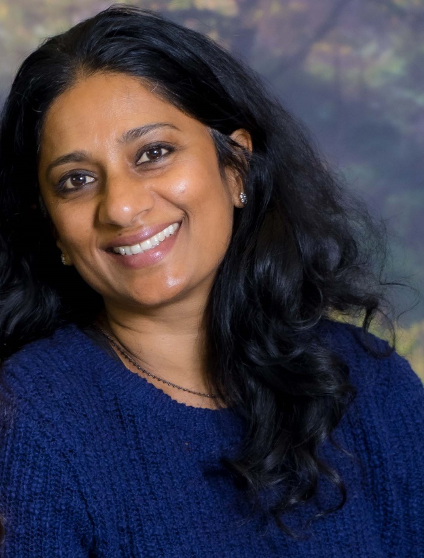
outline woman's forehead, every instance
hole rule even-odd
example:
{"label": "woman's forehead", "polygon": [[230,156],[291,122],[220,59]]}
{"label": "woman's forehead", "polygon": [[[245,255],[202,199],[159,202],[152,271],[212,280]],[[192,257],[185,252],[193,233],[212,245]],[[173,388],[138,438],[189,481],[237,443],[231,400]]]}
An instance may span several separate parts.
{"label": "woman's forehead", "polygon": [[151,115],[171,115],[175,118],[178,118],[180,111],[170,103],[161,98],[152,91],[154,87],[142,82],[136,78],[123,74],[109,74],[99,73],[80,80],[56,98],[47,112],[45,120],[45,127],[67,128],[83,124],[87,125],[93,121],[100,120],[109,121],[107,117],[116,115],[120,120],[116,122],[116,126],[125,125],[121,118],[130,118],[134,114],[141,115],[145,114],[147,119]]}
{"label": "woman's forehead", "polygon": [[105,74],[101,73],[78,80],[74,85],[59,96],[52,104],[46,115],[41,137],[41,150],[46,149],[51,150],[75,148],[74,142],[81,143],[111,141],[118,142],[134,129],[149,125],[168,124],[170,129],[195,131],[208,130],[203,124],[184,113],[172,104],[156,94],[152,85],[143,83],[138,79],[124,74]]}

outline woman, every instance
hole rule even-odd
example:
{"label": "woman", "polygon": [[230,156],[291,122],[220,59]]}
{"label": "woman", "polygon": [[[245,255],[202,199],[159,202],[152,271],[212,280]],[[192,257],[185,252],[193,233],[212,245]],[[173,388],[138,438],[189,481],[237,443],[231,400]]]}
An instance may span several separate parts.
{"label": "woman", "polygon": [[[423,388],[407,363],[366,331],[371,320],[382,307],[382,282],[372,274],[369,218],[345,195],[328,169],[317,158],[295,121],[267,94],[253,74],[207,38],[150,13],[127,7],[114,7],[45,42],[23,62],[5,105],[0,136],[1,290],[2,425],[0,483],[6,557],[141,556],[145,557],[418,556],[424,552],[423,491]],[[348,315],[365,314],[363,330],[329,320],[334,311]]]}

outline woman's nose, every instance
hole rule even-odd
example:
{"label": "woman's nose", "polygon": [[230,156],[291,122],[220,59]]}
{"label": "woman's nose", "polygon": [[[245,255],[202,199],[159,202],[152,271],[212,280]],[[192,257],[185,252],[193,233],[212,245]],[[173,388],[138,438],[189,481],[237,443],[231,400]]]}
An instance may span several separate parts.
{"label": "woman's nose", "polygon": [[142,216],[154,206],[154,197],[147,185],[142,182],[139,177],[135,178],[126,176],[117,176],[108,178],[103,190],[98,212],[98,216],[100,223],[109,224],[125,227],[131,226],[137,219],[137,217]]}

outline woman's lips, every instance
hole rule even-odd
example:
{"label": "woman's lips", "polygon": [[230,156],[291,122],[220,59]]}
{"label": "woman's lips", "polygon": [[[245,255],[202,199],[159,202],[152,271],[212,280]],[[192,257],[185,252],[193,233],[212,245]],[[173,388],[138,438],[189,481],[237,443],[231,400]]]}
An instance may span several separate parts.
{"label": "woman's lips", "polygon": [[[112,258],[117,263],[124,267],[132,269],[139,269],[151,265],[160,261],[168,254],[174,245],[179,234],[181,226],[173,234],[167,237],[156,246],[139,253],[130,255],[125,255],[119,254],[111,250],[107,250],[107,255]],[[131,237],[126,237],[127,239]]]}
{"label": "woman's lips", "polygon": [[175,234],[179,227],[179,223],[175,223],[162,230],[156,234],[140,243],[135,244],[131,246],[121,246],[113,248],[114,252],[122,255],[123,256],[129,256],[137,254],[151,249],[157,246],[163,242],[167,238]]}
{"label": "woman's lips", "polygon": [[117,237],[113,240],[105,245],[102,249],[109,251],[115,248],[123,246],[131,246],[142,242],[154,236],[176,222],[179,226],[181,223],[181,221],[172,221],[160,224],[149,227],[145,227],[138,232],[131,235]]}

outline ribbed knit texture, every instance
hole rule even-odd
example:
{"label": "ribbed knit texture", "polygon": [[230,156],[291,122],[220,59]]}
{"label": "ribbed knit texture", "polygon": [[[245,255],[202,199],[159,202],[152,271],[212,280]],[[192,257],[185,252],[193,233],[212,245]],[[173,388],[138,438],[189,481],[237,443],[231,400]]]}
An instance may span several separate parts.
{"label": "ribbed knit texture", "polygon": [[[243,492],[220,463],[220,455],[234,452],[243,432],[243,425],[230,410],[209,410],[182,405],[115,360],[73,325],[57,331],[54,336],[29,345],[11,358],[2,371],[3,382],[0,394],[14,409],[6,424],[3,418],[0,452],[0,507],[7,520],[5,558],[107,557],[292,558],[424,557],[424,388],[405,360],[395,354],[381,360],[368,355],[357,340],[358,331],[349,325],[332,325],[325,337],[350,365],[352,383],[359,389],[357,398],[335,431],[334,439],[357,457],[353,460],[326,442],[321,454],[339,472],[347,486],[348,496],[344,509],[312,523],[304,540],[293,541],[250,505]],[[286,519],[295,529],[318,508],[310,502]],[[337,503],[340,494],[325,481],[320,484],[318,503]]]}

